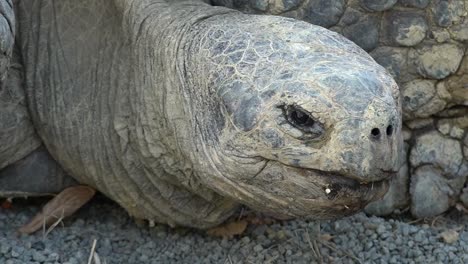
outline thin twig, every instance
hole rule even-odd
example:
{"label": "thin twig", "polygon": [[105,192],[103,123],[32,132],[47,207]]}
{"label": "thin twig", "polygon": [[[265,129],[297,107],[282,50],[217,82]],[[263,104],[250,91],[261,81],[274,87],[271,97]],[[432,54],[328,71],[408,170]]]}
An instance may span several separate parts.
{"label": "thin twig", "polygon": [[318,245],[317,240],[314,240],[313,243],[314,246],[319,258],[319,263],[322,264],[323,262],[323,258],[321,254],[320,247]]}
{"label": "thin twig", "polygon": [[237,221],[240,221],[243,216],[244,212],[244,207],[242,207],[238,217]]}
{"label": "thin twig", "polygon": [[315,248],[311,240],[310,235],[308,231],[308,229],[304,230],[306,237],[308,243],[313,253],[320,264],[322,264],[322,258],[320,252],[320,250],[317,251],[317,250],[316,246]]}
{"label": "thin twig", "polygon": [[425,220],[423,218],[419,218],[408,222],[406,223],[408,224],[414,224]]}
{"label": "thin twig", "polygon": [[99,255],[98,256],[97,252],[94,252],[93,256],[94,262],[94,264],[101,264],[101,261]]}
{"label": "thin twig", "polygon": [[[316,224],[317,230],[317,238],[321,238],[322,237],[321,234],[321,222],[319,221],[318,220]],[[323,260],[323,258],[321,254],[320,248],[317,242],[319,240],[315,239],[317,240],[314,240],[314,244],[316,248],[316,249],[318,252],[321,260]]]}
{"label": "thin twig", "polygon": [[[56,216],[57,215],[44,216],[43,221],[43,240],[45,240],[49,233],[60,223],[61,223],[64,218],[64,210],[62,209],[60,217]],[[46,229],[46,222],[48,217],[53,217],[57,218],[57,219],[53,224],[49,226],[47,230]]]}
{"label": "thin twig", "polygon": [[58,221],[56,221],[49,227],[44,235],[44,240],[50,232],[54,229],[55,229],[56,226],[61,223],[64,218],[62,215],[61,217],[56,220]]}
{"label": "thin twig", "polygon": [[436,216],[432,221],[431,224],[431,228],[434,228],[437,221],[438,221],[441,216],[442,218],[442,215],[438,215],[440,216]]}
{"label": "thin twig", "polygon": [[94,239],[93,242],[90,254],[88,261],[88,264],[92,264],[90,263],[92,262],[95,249],[97,241],[98,240]]}

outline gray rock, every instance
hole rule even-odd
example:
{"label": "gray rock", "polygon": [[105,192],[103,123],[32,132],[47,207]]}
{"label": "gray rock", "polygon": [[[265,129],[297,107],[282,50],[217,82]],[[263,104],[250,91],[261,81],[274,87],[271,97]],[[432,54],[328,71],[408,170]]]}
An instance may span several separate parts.
{"label": "gray rock", "polygon": [[466,105],[466,102],[468,102],[468,56],[465,55],[462,60],[461,64],[457,72],[449,77],[443,82],[442,81],[440,85],[446,89],[451,96],[451,100],[452,104]]}
{"label": "gray rock", "polygon": [[265,11],[267,10],[269,5],[269,1],[267,0],[255,0],[250,2],[251,7],[257,10],[261,11]]}
{"label": "gray rock", "polygon": [[[415,234],[413,238],[416,243],[423,243],[423,242],[425,238],[425,234],[423,230],[421,230],[419,231]],[[419,255],[421,254],[417,254],[415,255]]]}
{"label": "gray rock", "polygon": [[449,137],[462,140],[465,133],[465,131],[468,127],[468,116],[462,116],[464,117],[439,119],[436,124],[437,130],[442,134]]}
{"label": "gray rock", "polygon": [[436,29],[430,32],[430,37],[439,43],[443,43],[449,41],[450,39],[450,34],[448,30],[444,28],[438,28],[440,29]]}
{"label": "gray rock", "polygon": [[370,54],[378,63],[388,70],[391,75],[399,82],[403,82],[411,79],[408,74],[408,67],[407,62],[408,48],[398,48],[394,47],[380,46],[373,50]]}
{"label": "gray rock", "polygon": [[438,171],[429,166],[424,166],[419,168],[412,174],[411,179],[410,191],[411,197],[411,212],[414,217],[418,218],[433,217],[446,211],[450,205],[450,197],[449,199],[450,188],[442,179],[442,177]]}
{"label": "gray rock", "polygon": [[429,4],[429,0],[399,0],[399,4],[400,3],[405,6],[414,7],[423,9],[424,8]]}
{"label": "gray rock", "polygon": [[1,243],[3,244],[0,244],[0,254],[5,255],[10,251],[11,247],[11,246],[5,243]]}
{"label": "gray rock", "polygon": [[11,256],[15,258],[17,258],[22,254],[17,251],[18,250],[13,249],[11,252]]}
{"label": "gray rock", "polygon": [[302,0],[282,0],[282,4],[284,11],[288,11],[299,6],[301,4]]}
{"label": "gray rock", "polygon": [[468,161],[468,132],[465,136],[464,140],[463,141],[464,147],[463,151],[465,159],[466,160]]}
{"label": "gray rock", "polygon": [[464,55],[464,49],[459,45],[448,43],[437,45],[424,45],[415,49],[411,49],[408,55],[410,60],[414,63],[417,71],[420,75],[427,78],[442,79],[455,72],[458,68]]}
{"label": "gray rock", "polygon": [[352,41],[358,45],[365,50],[370,51],[377,47],[378,43],[379,35],[379,27],[378,29],[379,21],[377,18],[371,17],[365,17],[356,23],[348,26],[344,28],[342,32],[344,36]]}
{"label": "gray rock", "polygon": [[441,168],[443,175],[447,177],[452,178],[459,176],[459,169],[461,168],[463,161],[463,157],[461,143],[457,140],[445,137],[436,131],[430,131],[430,132],[417,136],[413,147],[410,152],[410,164],[413,169],[425,164],[432,164],[436,167]]}
{"label": "gray rock", "polygon": [[[275,1],[261,0],[256,0],[259,1],[264,1],[268,3],[269,13],[277,15],[278,14],[282,14],[282,15],[286,12],[293,10],[298,9],[300,5],[305,1],[301,0],[279,0]],[[292,14],[294,15],[287,15],[294,18],[296,18],[303,17],[296,14]]]}
{"label": "gray rock", "polygon": [[46,258],[41,252],[37,251],[33,251],[32,256],[33,260],[37,261],[38,262],[42,262],[46,260]]}
{"label": "gray rock", "polygon": [[341,24],[346,26],[349,25],[357,23],[360,19],[362,17],[366,15],[354,8],[348,7],[345,11],[341,18],[340,23]]}
{"label": "gray rock", "polygon": [[[466,208],[467,206],[468,208],[468,187],[465,187],[462,191],[462,192],[460,196],[460,200]],[[466,239],[468,243],[468,233],[467,232]]]}
{"label": "gray rock", "polygon": [[305,9],[305,15],[303,19],[304,20],[313,24],[325,27],[330,27],[337,24],[345,9],[345,0],[328,1],[330,0],[310,0]]}
{"label": "gray rock", "polygon": [[256,252],[259,252],[263,250],[263,247],[259,244],[257,245],[252,249]]}
{"label": "gray rock", "polygon": [[[231,0],[233,6],[236,7],[242,7],[247,6],[250,2],[250,0]],[[220,1],[223,2],[223,0]]]}
{"label": "gray rock", "polygon": [[407,12],[396,11],[392,12],[389,12],[384,15],[382,24],[383,32],[384,42],[388,43],[392,45],[413,46],[418,44],[425,38],[428,27],[425,17],[423,15],[413,12]]}
{"label": "gray rock", "polygon": [[405,141],[409,141],[411,139],[412,135],[412,131],[405,126],[403,126],[402,130],[403,140]]}
{"label": "gray rock", "polygon": [[444,101],[443,97],[438,94],[435,85],[435,81],[422,79],[417,79],[404,84],[401,87],[401,93],[403,101],[403,114],[406,119],[423,118],[428,117],[444,109],[447,103]]}
{"label": "gray rock", "polygon": [[397,0],[361,0],[362,6],[366,9],[370,11],[382,11],[387,10],[391,8],[396,4]]}
{"label": "gray rock", "polygon": [[461,24],[457,25],[454,26],[449,29],[451,34],[452,38],[459,41],[468,41],[468,20],[465,20],[465,22]]}
{"label": "gray rock", "polygon": [[211,3],[214,5],[229,7],[231,8],[235,6],[234,5],[233,0],[211,0]]}
{"label": "gray rock", "polygon": [[453,24],[461,20],[464,12],[464,0],[453,0],[449,1],[445,0],[432,0],[431,3],[431,11],[433,15],[434,20],[436,24],[442,27],[448,27]]}

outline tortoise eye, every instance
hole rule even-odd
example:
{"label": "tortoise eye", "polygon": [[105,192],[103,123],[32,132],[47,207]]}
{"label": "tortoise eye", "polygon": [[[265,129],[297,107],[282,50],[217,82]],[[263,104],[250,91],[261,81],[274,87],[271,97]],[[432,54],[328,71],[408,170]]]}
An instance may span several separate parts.
{"label": "tortoise eye", "polygon": [[311,127],[314,125],[315,121],[306,113],[301,110],[297,109],[293,109],[289,112],[288,117],[288,121],[292,123],[294,125],[300,127]]}
{"label": "tortoise eye", "polygon": [[307,139],[315,139],[320,137],[324,134],[325,130],[323,125],[318,121],[309,113],[299,107],[295,105],[283,105],[279,107],[283,110],[284,117],[289,125],[300,131],[303,135],[298,138]]}

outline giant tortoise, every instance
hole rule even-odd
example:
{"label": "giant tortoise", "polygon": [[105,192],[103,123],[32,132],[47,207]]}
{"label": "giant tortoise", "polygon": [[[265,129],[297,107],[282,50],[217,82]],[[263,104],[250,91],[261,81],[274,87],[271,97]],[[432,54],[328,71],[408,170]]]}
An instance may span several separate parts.
{"label": "giant tortoise", "polygon": [[211,6],[203,1],[126,0],[88,1],[20,1],[0,0],[0,71],[1,75],[0,108],[0,197],[36,196],[57,193],[70,185],[86,185],[96,189],[122,206],[132,217],[173,225],[207,228],[221,223],[242,205],[277,216],[325,219],[350,215],[386,193],[389,179],[399,170],[398,156],[401,145],[401,108],[398,88],[392,77],[363,50],[337,33],[295,19],[273,16],[245,14],[228,8]]}

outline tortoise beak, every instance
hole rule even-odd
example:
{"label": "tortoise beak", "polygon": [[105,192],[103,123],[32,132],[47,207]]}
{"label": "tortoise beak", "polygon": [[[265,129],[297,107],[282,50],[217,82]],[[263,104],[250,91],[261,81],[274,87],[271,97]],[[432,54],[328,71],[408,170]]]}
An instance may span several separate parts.
{"label": "tortoise beak", "polygon": [[331,219],[345,216],[353,214],[363,209],[369,203],[383,197],[388,190],[390,180],[397,172],[388,172],[387,175],[380,180],[371,182],[360,182],[352,177],[331,172],[289,166],[276,161],[270,161],[264,169],[252,179],[241,186],[255,195],[253,200],[240,201],[258,210],[274,215],[316,219]]}

